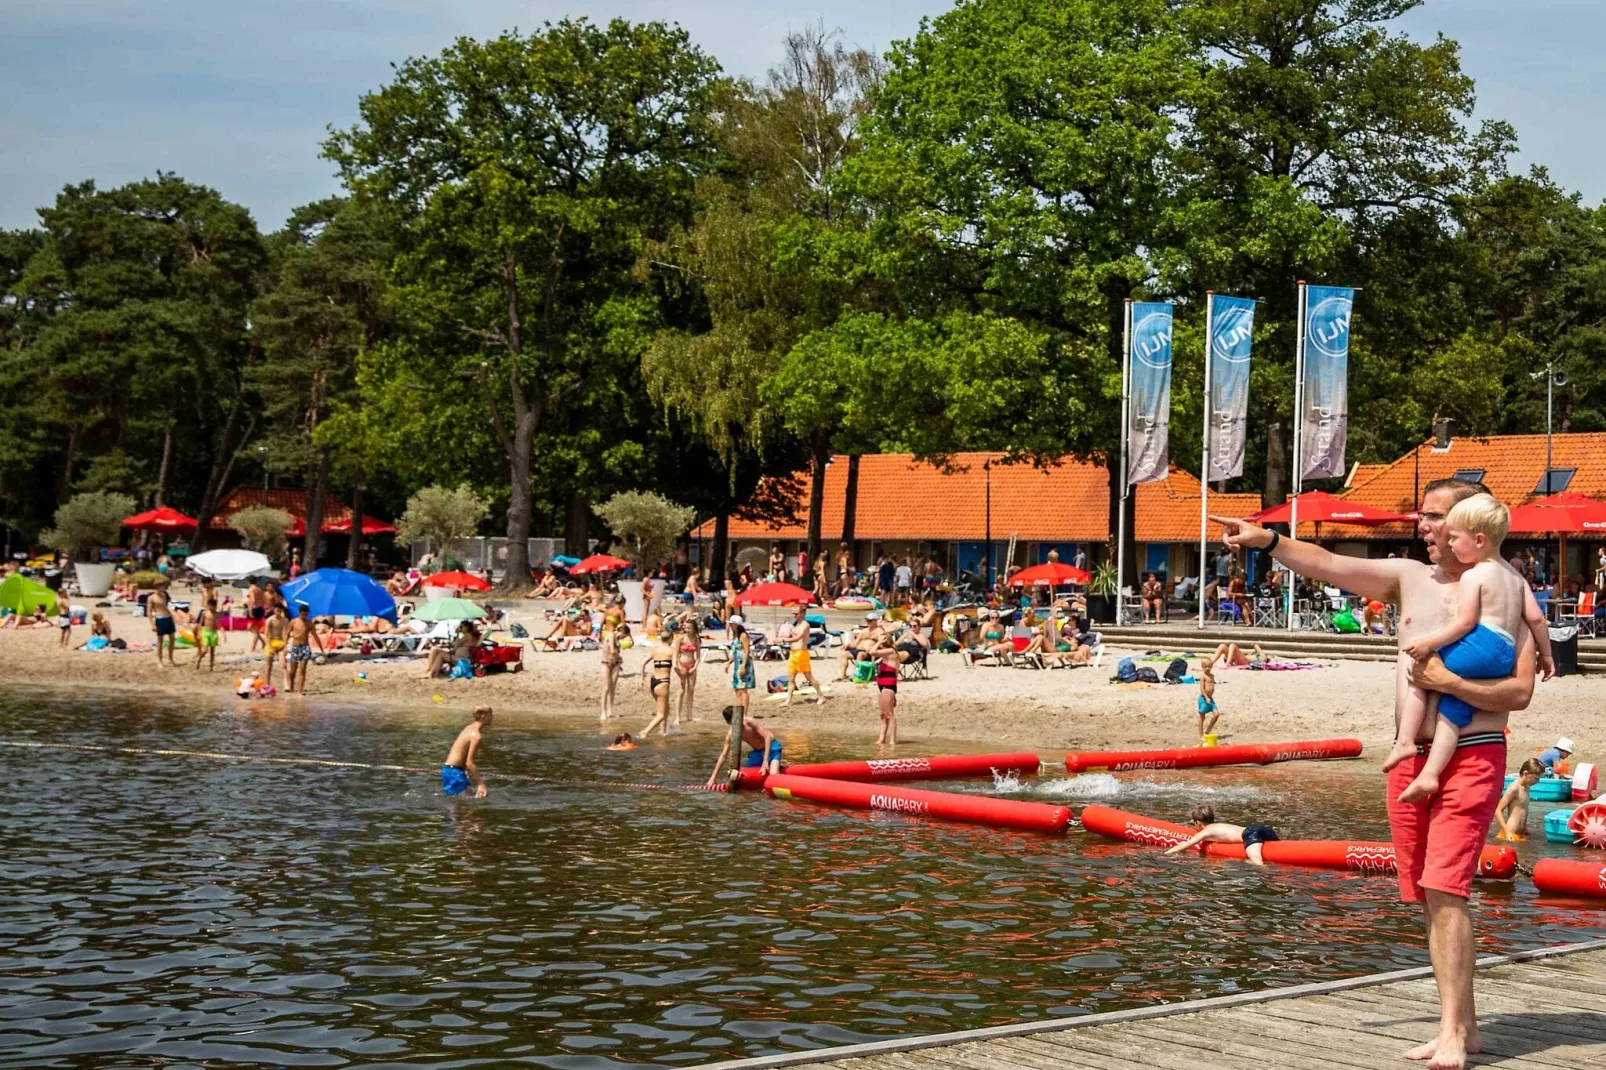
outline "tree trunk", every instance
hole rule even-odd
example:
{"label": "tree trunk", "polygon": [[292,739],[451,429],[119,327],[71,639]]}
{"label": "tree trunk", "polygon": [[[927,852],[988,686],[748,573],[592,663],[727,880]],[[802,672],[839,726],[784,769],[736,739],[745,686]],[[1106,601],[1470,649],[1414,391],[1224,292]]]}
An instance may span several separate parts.
{"label": "tree trunk", "polygon": [[1285,502],[1290,485],[1289,478],[1289,440],[1286,425],[1281,422],[1272,422],[1267,425],[1267,453],[1265,479],[1262,496],[1262,507],[1268,508]]}
{"label": "tree trunk", "polygon": [[237,391],[222,431],[216,440],[207,481],[196,517],[197,529],[191,544],[192,553],[205,548],[211,521],[231,474],[235,457],[239,449],[250,439],[255,427],[255,416],[249,417],[237,443],[233,441],[240,413],[244,406],[245,391],[242,385]]}
{"label": "tree trunk", "polygon": [[565,506],[564,529],[565,553],[569,556],[582,558],[589,555],[589,534],[591,513],[589,501],[584,494],[578,491],[571,491],[566,500]]}
{"label": "tree trunk", "polygon": [[816,434],[812,447],[813,463],[813,479],[811,489],[806,549],[809,570],[813,567],[820,554],[826,471],[830,459],[829,436],[822,432]]}
{"label": "tree trunk", "polygon": [[715,515],[715,521],[709,568],[709,580],[716,590],[723,588],[727,578],[729,550],[729,513],[723,511]]}
{"label": "tree trunk", "polygon": [[166,494],[171,472],[174,449],[174,427],[171,417],[164,434],[164,441],[157,483],[155,490],[154,506],[159,508],[165,505]]}
{"label": "tree trunk", "polygon": [[318,550],[325,518],[325,503],[328,495],[331,460],[329,447],[321,447],[319,451],[312,484],[305,496],[304,512],[305,528],[302,555],[303,567],[307,572],[318,568]]}
{"label": "tree trunk", "polygon": [[65,504],[70,496],[77,448],[79,439],[79,431],[77,427],[72,427],[69,432],[64,468],[61,482],[58,492],[58,505]]}
{"label": "tree trunk", "polygon": [[856,512],[861,454],[856,453],[848,455],[848,460],[841,541],[849,547],[855,564],[858,560],[858,548],[856,538]]}
{"label": "tree trunk", "polygon": [[533,586],[529,550],[533,503],[531,472],[534,438],[541,410],[528,406],[521,406],[515,421],[510,459],[510,495],[507,520],[506,570],[499,589],[506,594],[522,594]]}
{"label": "tree trunk", "polygon": [[347,569],[355,571],[360,568],[360,551],[362,544],[362,521],[364,505],[363,494],[364,490],[361,473],[356,478],[352,494],[351,507],[353,520],[349,538],[346,565]]}

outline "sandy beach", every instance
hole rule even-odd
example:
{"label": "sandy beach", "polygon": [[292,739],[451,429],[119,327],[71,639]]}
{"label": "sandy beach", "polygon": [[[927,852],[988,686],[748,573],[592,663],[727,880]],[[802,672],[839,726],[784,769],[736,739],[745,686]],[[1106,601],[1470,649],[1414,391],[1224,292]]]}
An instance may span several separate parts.
{"label": "sandy beach", "polygon": [[[932,654],[930,680],[905,681],[900,688],[899,721],[903,751],[919,754],[923,740],[957,741],[988,749],[1036,748],[1046,754],[1069,748],[1189,746],[1196,742],[1195,686],[1119,685],[1109,681],[1122,650],[1110,647],[1100,667],[1054,670],[965,665],[958,655]],[[596,714],[601,672],[598,652],[536,653],[525,643],[523,672],[460,681],[420,679],[422,660],[364,658],[352,651],[310,669],[306,700],[408,707],[435,705],[466,712],[478,704],[494,704],[503,723],[550,717],[590,725],[600,734],[639,730],[651,718],[651,704],[637,673],[644,651],[628,652],[618,695],[622,715],[601,726]],[[1372,662],[1327,662],[1306,670],[1278,672],[1217,668],[1222,742],[1247,742],[1356,736],[1372,749],[1386,745],[1391,736],[1392,665]],[[0,676],[5,682],[74,689],[118,689],[232,701],[235,678],[262,666],[246,632],[226,633],[215,674],[189,667],[194,651],[181,649],[179,668],[159,666],[151,650],[91,653],[60,648],[55,628],[0,632]],[[1606,679],[1575,676],[1539,684],[1531,707],[1513,717],[1511,737],[1513,763],[1564,735],[1574,736],[1586,761],[1602,746],[1600,709],[1606,696]],[[828,683],[829,699],[822,705],[801,702],[790,709],[755,694],[753,709],[779,732],[816,729],[872,741],[878,727],[873,687]],[[728,668],[715,660],[701,667],[696,695],[697,722],[675,730],[714,735],[723,730],[718,711],[730,700]],[[142,647],[152,639],[147,622],[119,608],[111,610],[114,634]],[[540,601],[516,605],[511,613],[536,635],[545,633]],[[835,654],[815,661],[822,680],[836,672]],[[780,662],[760,664],[759,680],[785,673]],[[77,626],[72,643],[82,642],[89,630]],[[302,701],[282,693],[273,702]]]}

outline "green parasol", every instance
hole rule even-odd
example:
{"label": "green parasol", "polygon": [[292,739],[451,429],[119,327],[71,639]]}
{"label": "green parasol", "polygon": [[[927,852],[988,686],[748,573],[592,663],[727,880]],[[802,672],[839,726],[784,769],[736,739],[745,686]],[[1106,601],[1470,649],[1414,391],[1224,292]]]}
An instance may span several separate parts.
{"label": "green parasol", "polygon": [[414,619],[427,621],[478,620],[487,616],[484,608],[466,599],[456,598],[445,598],[426,603],[410,616]]}

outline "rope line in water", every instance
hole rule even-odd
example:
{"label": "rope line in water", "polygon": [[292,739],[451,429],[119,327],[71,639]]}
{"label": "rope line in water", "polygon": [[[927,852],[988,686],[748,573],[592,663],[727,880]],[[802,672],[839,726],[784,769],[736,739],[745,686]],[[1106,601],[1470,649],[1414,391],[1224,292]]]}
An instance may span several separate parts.
{"label": "rope line in water", "polygon": [[[304,757],[280,757],[165,748],[120,747],[112,746],[54,742],[0,740],[0,746],[22,749],[61,750],[170,757],[188,757],[269,764],[295,764],[364,769],[432,775],[438,771],[431,768]],[[484,772],[484,778],[554,785],[591,787],[610,786],[646,789],[710,791],[728,791],[728,785],[707,786],[640,783],[612,783],[601,780],[560,780],[512,773]]]}

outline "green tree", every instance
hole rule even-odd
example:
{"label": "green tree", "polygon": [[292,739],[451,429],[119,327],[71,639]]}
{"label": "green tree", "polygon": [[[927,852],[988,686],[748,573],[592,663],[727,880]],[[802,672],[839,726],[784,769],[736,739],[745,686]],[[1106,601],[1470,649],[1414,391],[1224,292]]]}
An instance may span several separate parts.
{"label": "green tree", "polygon": [[89,492],[76,495],[55,511],[53,527],[41,533],[40,540],[46,545],[71,555],[74,560],[87,560],[102,546],[115,545],[120,541],[122,521],[134,510],[134,498],[124,494],[100,492]]}
{"label": "green tree", "polygon": [[473,536],[489,512],[489,504],[464,483],[453,489],[437,485],[424,487],[409,498],[406,509],[398,523],[398,540],[405,542],[429,540],[439,560],[444,561],[453,541]]}
{"label": "green tree", "polygon": [[578,403],[589,387],[640,361],[654,308],[632,271],[644,240],[689,217],[693,180],[710,156],[705,123],[715,65],[676,28],[614,20],[606,28],[566,19],[528,37],[510,33],[488,42],[461,39],[436,58],[407,60],[390,85],[361,99],[359,125],[331,137],[324,148],[357,198],[369,204],[394,248],[398,303],[409,311],[408,329],[443,383],[481,391],[508,465],[508,588],[530,583],[527,543],[532,515],[532,457],[538,431]]}
{"label": "green tree", "polygon": [[260,506],[246,508],[233,513],[228,519],[230,527],[240,534],[249,549],[262,553],[271,560],[278,560],[284,555],[287,545],[287,533],[294,523],[294,519],[288,512],[271,507]]}
{"label": "green tree", "polygon": [[642,491],[628,491],[616,494],[596,507],[596,511],[617,537],[625,540],[624,555],[646,569],[671,559],[677,542],[695,520],[695,511],[672,501],[657,493]]}

